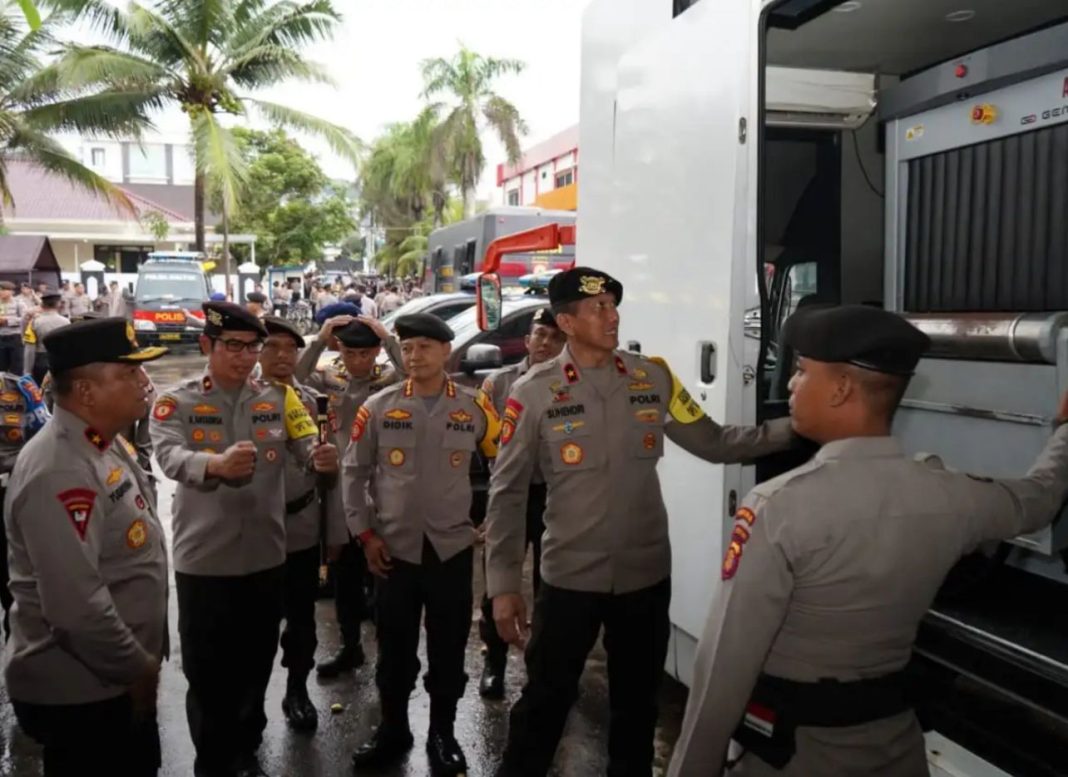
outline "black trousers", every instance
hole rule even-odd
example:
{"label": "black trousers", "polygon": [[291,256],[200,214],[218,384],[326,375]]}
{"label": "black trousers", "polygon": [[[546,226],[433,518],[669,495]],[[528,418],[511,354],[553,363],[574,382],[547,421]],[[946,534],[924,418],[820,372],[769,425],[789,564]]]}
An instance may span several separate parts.
{"label": "black trousers", "polygon": [[135,719],[129,696],[124,695],[113,699],[79,705],[40,705],[16,701],[12,702],[17,721],[25,733],[43,747],[43,772],[45,777],[84,777],[88,775],[108,775],[114,777],[149,777],[157,774],[161,763],[159,731],[155,713]]}
{"label": "black trousers", "polygon": [[39,387],[42,385],[45,377],[50,368],[50,360],[47,351],[40,351],[35,354],[32,375],[32,377]]}
{"label": "black trousers", "polygon": [[23,357],[23,342],[20,334],[0,336],[0,371],[18,375],[22,375]]}
{"label": "black trousers", "polygon": [[334,601],[337,619],[341,633],[343,645],[358,645],[361,639],[360,624],[372,616],[367,601],[366,587],[369,573],[363,549],[355,539],[351,539],[343,548],[337,561],[332,563],[331,570],[335,585]]}
{"label": "black trousers", "polygon": [[420,624],[424,609],[427,643],[428,670],[423,683],[431,699],[431,722],[452,723],[457,702],[462,697],[468,678],[464,671],[465,651],[472,618],[473,593],[472,589],[473,549],[469,548],[442,562],[428,540],[424,538],[421,564],[412,564],[394,558],[388,578],[377,580],[376,613],[378,649],[376,680],[382,702],[383,715],[386,719],[394,711],[405,710],[421,666],[417,655],[420,637]]}
{"label": "black trousers", "polygon": [[[538,595],[541,582],[540,565],[542,537],[544,533],[544,514],[547,496],[547,486],[543,484],[531,484],[527,503],[526,520],[526,544],[532,547],[533,558],[532,567],[532,577],[534,596]],[[481,604],[481,618],[479,624],[480,635],[487,648],[487,659],[503,664],[507,656],[508,644],[501,639],[496,630],[493,614],[492,601],[484,592]],[[485,553],[483,553],[483,571],[485,580]]]}
{"label": "black trousers", "polygon": [[508,741],[498,777],[545,777],[551,766],[570,709],[577,696],[579,682],[587,658],[603,626],[609,684],[610,719],[608,777],[649,777],[652,769],[654,732],[657,718],[657,699],[666,657],[669,634],[670,578],[654,586],[627,594],[588,593],[561,589],[543,582],[535,604],[532,634],[526,650],[527,683],[511,712]]}
{"label": "black trousers", "polygon": [[279,640],[279,627],[283,609],[284,571],[284,565],[250,575],[230,577],[176,574],[183,669],[189,683],[186,701],[187,716],[196,754],[197,774],[225,773],[254,755],[260,744],[266,723],[264,700]]}
{"label": "black trousers", "polygon": [[317,644],[315,613],[315,604],[318,592],[320,551],[318,545],[307,549],[287,554],[285,568],[284,609],[285,626],[281,636],[282,666],[288,668],[291,676],[306,677],[314,666],[314,656]]}

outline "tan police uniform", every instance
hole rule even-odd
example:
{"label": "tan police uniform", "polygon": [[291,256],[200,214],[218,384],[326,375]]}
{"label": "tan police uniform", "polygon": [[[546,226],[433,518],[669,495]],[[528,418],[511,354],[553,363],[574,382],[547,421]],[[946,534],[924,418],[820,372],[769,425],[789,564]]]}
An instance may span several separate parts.
{"label": "tan police uniform", "polygon": [[[892,436],[833,438],[835,416],[823,418],[824,434],[831,438],[810,462],[754,488],[737,511],[717,588],[697,654],[685,719],[669,770],[671,777],[702,777],[722,771],[732,736],[745,752],[729,769],[730,775],[840,775],[844,777],[915,777],[928,774],[922,731],[910,707],[903,675],[920,623],[952,565],[981,544],[1036,530],[1052,520],[1068,492],[1068,427],[1059,428],[1024,479],[999,481],[954,473],[906,456]],[[930,342],[926,335],[893,313],[864,305],[801,309],[786,322],[782,339],[809,362],[850,365],[904,386]],[[796,401],[808,408],[823,384],[798,383]]]}
{"label": "tan police uniform", "polygon": [[[162,473],[177,482],[173,506],[173,552],[177,586],[183,670],[189,682],[186,710],[196,754],[196,768],[209,773],[258,768],[256,755],[266,723],[264,700],[278,645],[283,606],[286,547],[286,460],[290,455],[309,471],[317,430],[294,388],[249,378],[235,393],[222,390],[209,372],[162,392],[154,405],[150,432]],[[206,336],[217,337],[228,331],[247,331],[266,337],[262,322],[234,303],[206,302]],[[254,475],[234,481],[206,476],[210,456],[246,440],[257,448]]]}
{"label": "tan police uniform", "polygon": [[26,313],[25,304],[19,296],[14,296],[9,300],[5,302],[0,301],[0,371],[22,374],[22,346],[21,339],[23,320]]}
{"label": "tan police uniform", "polygon": [[481,387],[483,392],[490,398],[498,415],[503,417],[506,401],[515,382],[530,370],[529,356],[516,364],[503,367],[490,374],[483,382]]}
{"label": "tan police uniform", "polygon": [[[751,728],[772,729],[756,705],[747,712],[747,703],[760,674],[807,683],[833,678],[844,683],[884,677],[903,669],[909,660],[918,625],[951,566],[982,543],[1033,531],[1051,522],[1068,489],[1068,427],[1060,427],[1024,480],[989,481],[935,469],[906,457],[894,438],[856,438],[827,443],[810,463],[756,487],[738,510],[729,551],[697,656],[686,721],[669,774],[696,777],[717,773],[724,763],[729,740],[743,716]],[[796,755],[780,770],[750,752],[730,771],[730,775],[821,775],[903,777],[928,774],[921,730],[911,710],[861,725],[837,727],[802,726],[796,729]]]}
{"label": "tan police uniform", "polygon": [[[424,681],[431,701],[428,749],[434,773],[459,774],[467,767],[453,732],[456,709],[468,681],[464,669],[465,650],[472,617],[473,596],[472,585],[474,529],[470,516],[472,496],[469,474],[471,457],[479,447],[489,457],[494,457],[501,424],[487,399],[446,378],[443,394],[430,400],[415,394],[411,379],[375,394],[358,410],[343,467],[343,494],[350,531],[363,540],[373,532],[383,540],[393,561],[387,578],[377,581],[376,619],[379,648],[376,681],[380,695],[383,721],[379,737],[356,752],[357,764],[399,754],[412,742],[406,709],[419,672],[420,619],[425,607],[429,670]],[[443,323],[430,324],[429,333],[443,326],[449,335],[432,335],[439,340],[452,335]]]}
{"label": "tan police uniform", "polygon": [[[579,369],[569,346],[554,359],[533,368],[513,386],[504,411],[501,449],[492,475],[487,519],[488,595],[519,594],[525,550],[525,509],[531,474],[537,466],[548,482],[540,584],[526,656],[528,681],[512,711],[500,777],[548,775],[588,655],[604,627],[610,689],[609,773],[634,774],[651,770],[658,691],[668,648],[671,558],[667,516],[656,468],[663,453],[665,436],[694,455],[715,463],[745,462],[792,445],[793,436],[787,419],[756,427],[723,427],[708,418],[663,362],[617,350],[600,369]],[[623,292],[620,282],[593,268],[577,267],[553,276],[549,295],[554,307],[591,299],[606,306],[608,294],[621,303]]]}
{"label": "tan police uniform", "polygon": [[[294,374],[297,380],[329,397],[329,418],[339,452],[344,452],[349,445],[350,434],[357,410],[375,393],[403,379],[402,361],[399,346],[395,338],[389,336],[383,345],[393,366],[374,365],[370,373],[364,376],[350,376],[339,355],[321,369],[316,365],[326,345],[317,339],[303,351]],[[356,538],[347,539],[337,560],[330,565],[330,572],[334,585],[334,602],[337,620],[342,639],[337,653],[320,664],[317,670],[322,677],[330,677],[362,664],[364,660],[360,631],[361,623],[371,617],[365,589],[369,576],[363,551]],[[368,326],[350,324],[339,331],[345,333],[351,330],[354,336],[350,341],[352,347],[374,347],[383,343]]]}
{"label": "tan police uniform", "polygon": [[71,324],[70,320],[54,310],[44,310],[29,321],[23,331],[22,341],[24,346],[24,358],[23,373],[32,375],[39,384],[43,384],[45,375],[48,370],[48,357],[43,345],[43,339],[51,332],[59,328]]}

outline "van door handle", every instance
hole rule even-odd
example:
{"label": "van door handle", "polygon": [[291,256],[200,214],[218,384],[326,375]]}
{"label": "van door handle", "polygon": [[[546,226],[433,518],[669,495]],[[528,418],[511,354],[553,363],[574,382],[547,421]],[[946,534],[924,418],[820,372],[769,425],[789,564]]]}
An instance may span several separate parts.
{"label": "van door handle", "polygon": [[705,384],[710,384],[714,381],[716,374],[716,347],[714,343],[710,342],[702,342],[700,345],[700,381]]}

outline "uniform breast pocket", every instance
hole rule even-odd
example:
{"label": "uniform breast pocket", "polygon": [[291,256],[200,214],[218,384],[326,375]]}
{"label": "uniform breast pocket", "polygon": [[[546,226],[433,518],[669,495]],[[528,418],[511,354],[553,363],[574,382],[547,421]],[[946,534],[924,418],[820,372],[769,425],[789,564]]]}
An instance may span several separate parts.
{"label": "uniform breast pocket", "polygon": [[451,468],[466,470],[470,465],[470,459],[477,446],[473,433],[457,432],[446,432],[443,442],[443,451]]}
{"label": "uniform breast pocket", "polygon": [[659,425],[635,426],[628,431],[628,446],[634,457],[644,459],[656,459],[663,456],[664,438],[663,427]]}
{"label": "uniform breast pocket", "polygon": [[396,475],[407,475],[415,472],[415,435],[386,431],[381,431],[378,440],[378,462],[383,472]]}
{"label": "uniform breast pocket", "polygon": [[594,439],[589,430],[581,421],[570,421],[556,424],[549,422],[542,445],[542,464],[547,464],[553,472],[562,473],[572,471],[588,470],[595,466],[595,456]]}

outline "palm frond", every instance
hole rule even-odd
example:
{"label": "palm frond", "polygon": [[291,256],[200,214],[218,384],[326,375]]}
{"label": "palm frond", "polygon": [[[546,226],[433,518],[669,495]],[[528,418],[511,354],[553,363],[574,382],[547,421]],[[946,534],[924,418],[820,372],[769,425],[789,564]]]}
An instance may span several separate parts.
{"label": "palm frond", "polygon": [[121,189],[77,161],[57,142],[44,133],[24,126],[8,141],[8,149],[16,152],[27,161],[107,200],[118,210],[136,218],[138,214],[137,208]]}
{"label": "palm frond", "polygon": [[276,103],[245,97],[244,101],[258,109],[266,119],[277,126],[294,130],[322,138],[327,142],[333,151],[356,165],[360,162],[362,145],[358,138],[346,129],[325,120]]}
{"label": "palm frond", "polygon": [[220,124],[217,117],[209,111],[199,111],[192,118],[192,134],[194,143],[196,171],[209,181],[212,189],[221,199],[231,217],[239,212],[240,194],[249,178],[247,164],[232,133]]}
{"label": "palm frond", "polygon": [[451,64],[443,58],[425,59],[421,64],[421,73],[424,83],[424,88],[421,96],[425,99],[429,99],[447,89],[454,79],[455,71]]}
{"label": "palm frond", "polygon": [[103,84],[128,86],[155,85],[174,76],[166,67],[145,57],[108,47],[96,46],[84,46],[72,44],[65,47],[60,56],[49,69],[55,71],[58,86],[62,88],[77,89],[92,85]]}
{"label": "palm frond", "polygon": [[84,21],[93,31],[101,33],[114,42],[127,41],[128,33],[126,14],[116,6],[104,0],[38,0],[38,5],[44,8],[48,8],[66,17]]}
{"label": "palm frond", "polygon": [[207,64],[202,53],[193,42],[187,39],[171,21],[153,8],[131,1],[127,20],[130,44],[141,51],[166,65],[174,65],[181,62],[189,69],[205,73]]}
{"label": "palm frond", "polygon": [[159,90],[148,90],[140,92],[109,90],[65,100],[56,101],[24,110],[21,115],[27,124],[41,131],[69,131],[85,134],[99,133],[110,136],[139,135],[146,130],[152,129],[153,125],[147,116],[150,112],[160,109],[164,103]]}
{"label": "palm frond", "polygon": [[33,0],[18,0],[18,3],[31,30],[36,30],[40,28],[42,22],[40,14]]}
{"label": "palm frond", "polygon": [[522,153],[519,137],[527,133],[527,125],[521,117],[518,110],[512,103],[497,95],[488,98],[483,109],[484,116],[501,140],[505,147],[509,164],[514,164],[518,162]]}
{"label": "palm frond", "polygon": [[159,5],[159,14],[170,20],[183,37],[199,48],[205,48],[209,45],[220,46],[231,31],[233,20],[233,3],[227,0],[164,0]]}
{"label": "palm frond", "polygon": [[237,85],[247,88],[258,88],[290,79],[334,85],[334,81],[322,65],[305,60],[300,53],[289,48],[274,44],[264,44],[246,52],[223,68],[223,74],[229,76]]}
{"label": "palm frond", "polygon": [[341,16],[334,7],[333,0],[310,0],[303,2],[284,0],[247,19],[235,32],[229,41],[228,51],[232,58],[239,58],[246,50],[265,44],[275,44],[299,50],[307,46],[331,38],[341,20]]}

